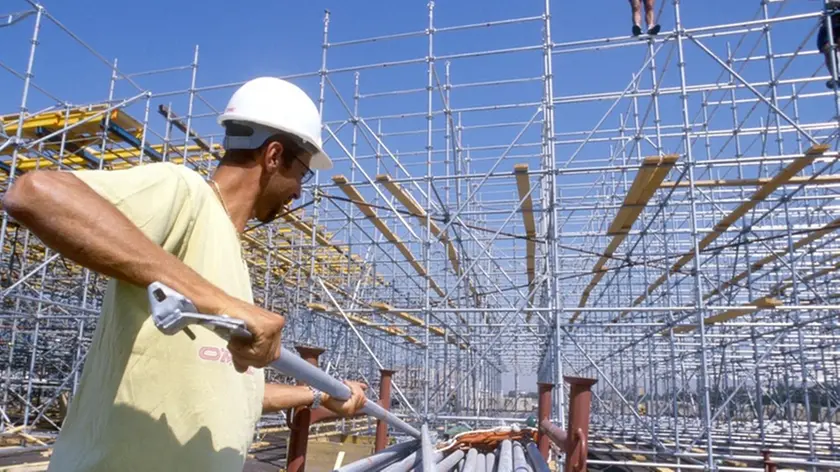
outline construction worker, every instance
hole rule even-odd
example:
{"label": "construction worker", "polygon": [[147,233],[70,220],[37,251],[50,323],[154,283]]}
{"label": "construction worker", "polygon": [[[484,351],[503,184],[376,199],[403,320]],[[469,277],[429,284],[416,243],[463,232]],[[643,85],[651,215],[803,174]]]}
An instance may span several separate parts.
{"label": "construction worker", "polygon": [[[820,26],[817,37],[817,48],[823,53],[827,70],[832,77],[826,83],[826,87],[833,90],[836,86],[833,73],[834,67],[832,57],[836,57],[840,60],[836,52],[840,46],[840,11],[836,10],[840,6],[840,2],[829,2],[826,9],[831,13],[827,15],[830,20],[831,25],[831,34],[829,34],[828,25],[828,20],[824,17],[820,17]],[[834,47],[832,48],[830,37],[833,38]],[[840,75],[840,69],[836,72]]]}
{"label": "construction worker", "polygon": [[642,1],[644,1],[644,6],[646,17],[646,24],[648,28],[647,34],[654,36],[660,32],[661,26],[654,21],[655,0],[630,0],[633,25],[632,30],[633,36],[638,36],[642,34],[641,23],[642,18],[641,13],[642,5]]}
{"label": "construction worker", "polygon": [[[249,274],[239,238],[249,218],[270,222],[287,204],[301,196],[301,188],[316,169],[327,170],[333,165],[322,149],[320,113],[310,98],[297,86],[276,78],[259,78],[246,83],[234,93],[218,122],[225,127],[225,154],[209,182],[185,166],[160,162],[116,171],[92,170],[66,172],[36,171],[18,177],[3,199],[4,210],[59,254],[110,278],[77,393],[73,399],[52,455],[49,471],[180,471],[241,472],[258,420],[263,413],[320,404],[342,417],[354,415],[365,402],[364,385],[347,381],[353,396],[343,403],[308,387],[264,384],[263,368],[279,357],[284,317],[254,305]],[[159,332],[152,322],[145,288],[157,280],[190,298],[202,314],[225,314],[244,320],[253,336],[252,342],[236,338],[229,343],[205,327],[196,326],[170,337]]]}

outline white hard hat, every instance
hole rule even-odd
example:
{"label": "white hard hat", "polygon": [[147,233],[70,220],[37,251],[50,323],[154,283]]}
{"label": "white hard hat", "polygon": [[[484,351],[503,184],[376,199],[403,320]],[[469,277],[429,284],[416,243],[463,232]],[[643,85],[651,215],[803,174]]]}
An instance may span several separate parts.
{"label": "white hard hat", "polygon": [[290,134],[302,140],[305,148],[312,148],[314,153],[309,166],[311,169],[326,170],[332,168],[332,161],[323,150],[321,135],[321,118],[317,107],[310,97],[299,87],[287,81],[272,77],[261,77],[248,81],[236,90],[230,99],[224,112],[218,118],[218,123],[224,126],[226,122],[233,122],[250,127],[253,132],[247,136],[225,135],[224,149],[255,149],[264,144],[265,140],[278,131]]}

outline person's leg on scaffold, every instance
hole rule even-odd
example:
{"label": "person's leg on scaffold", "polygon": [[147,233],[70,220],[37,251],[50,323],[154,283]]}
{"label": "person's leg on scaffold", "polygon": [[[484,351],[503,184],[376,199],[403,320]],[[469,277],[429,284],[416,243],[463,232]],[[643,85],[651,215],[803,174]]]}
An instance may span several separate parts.
{"label": "person's leg on scaffold", "polygon": [[648,35],[656,35],[661,31],[661,26],[657,23],[655,23],[654,13],[655,5],[655,0],[645,0],[646,24],[648,27]]}

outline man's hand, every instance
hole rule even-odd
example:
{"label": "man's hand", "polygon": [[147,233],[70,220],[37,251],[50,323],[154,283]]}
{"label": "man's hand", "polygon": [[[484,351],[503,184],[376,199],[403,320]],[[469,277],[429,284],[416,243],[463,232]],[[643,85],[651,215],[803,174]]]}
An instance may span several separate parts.
{"label": "man's hand", "polygon": [[234,366],[238,372],[243,373],[250,367],[263,368],[279,358],[281,347],[281,333],[285,323],[284,317],[239,300],[233,300],[231,305],[224,308],[223,313],[235,318],[245,321],[248,329],[254,337],[250,340],[232,337],[228,345]]}
{"label": "man's hand", "polygon": [[322,405],[333,412],[340,417],[350,417],[354,416],[363,408],[366,401],[365,392],[367,385],[358,382],[350,381],[343,382],[351,389],[351,397],[342,403],[340,400],[334,399],[327,394],[323,393]]}

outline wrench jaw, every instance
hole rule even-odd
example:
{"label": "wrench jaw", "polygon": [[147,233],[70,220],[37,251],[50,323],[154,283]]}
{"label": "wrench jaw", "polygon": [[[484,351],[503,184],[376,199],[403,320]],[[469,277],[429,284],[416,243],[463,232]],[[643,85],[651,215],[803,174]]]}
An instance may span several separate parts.
{"label": "wrench jaw", "polygon": [[156,327],[165,335],[172,335],[176,334],[188,326],[194,324],[202,325],[212,330],[227,341],[233,336],[250,339],[252,335],[248,330],[244,321],[225,315],[208,315],[200,314],[192,302],[184,296],[160,282],[154,282],[147,287],[148,297],[151,309],[151,315]]}
{"label": "wrench jaw", "polygon": [[147,289],[148,297],[151,309],[151,315],[156,327],[162,332],[167,335],[173,335],[179,332],[188,325],[190,320],[185,316],[185,312],[196,312],[198,311],[191,301],[179,293],[160,282],[157,281],[150,284]]}

